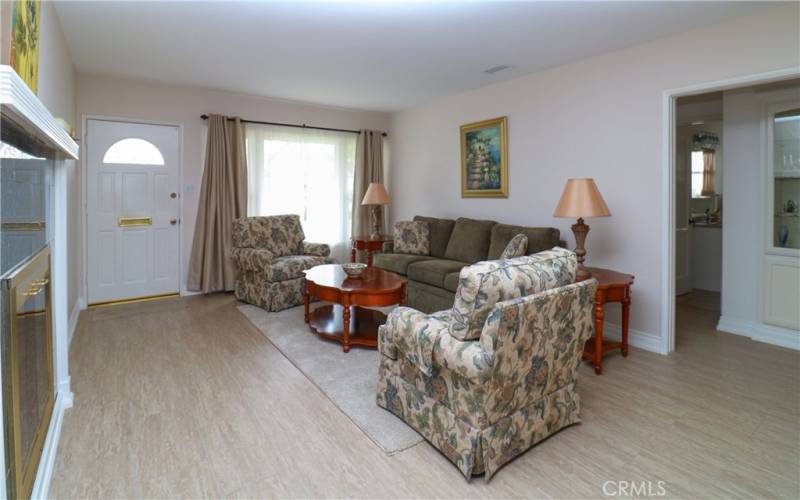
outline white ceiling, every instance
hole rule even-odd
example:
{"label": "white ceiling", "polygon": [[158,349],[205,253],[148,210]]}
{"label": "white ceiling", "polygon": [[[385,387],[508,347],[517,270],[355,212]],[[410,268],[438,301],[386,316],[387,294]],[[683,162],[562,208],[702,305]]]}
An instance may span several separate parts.
{"label": "white ceiling", "polygon": [[[58,2],[56,7],[77,71],[215,89],[337,106],[378,110],[397,110],[452,93],[463,91],[731,18],[746,15],[776,5],[762,2],[646,2],[628,3],[574,2],[510,3],[474,2],[422,3],[373,1],[349,3],[184,2]],[[502,64],[513,65],[512,69],[489,75],[483,70]]]}

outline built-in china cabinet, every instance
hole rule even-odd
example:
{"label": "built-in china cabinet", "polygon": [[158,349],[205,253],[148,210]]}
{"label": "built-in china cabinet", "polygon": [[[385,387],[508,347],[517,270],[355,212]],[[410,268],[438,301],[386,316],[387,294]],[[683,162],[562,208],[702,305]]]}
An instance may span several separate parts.
{"label": "built-in china cabinet", "polygon": [[764,96],[762,112],[763,143],[766,163],[765,208],[764,256],[762,269],[763,295],[763,320],[766,324],[800,331],[800,91],[790,90]]}

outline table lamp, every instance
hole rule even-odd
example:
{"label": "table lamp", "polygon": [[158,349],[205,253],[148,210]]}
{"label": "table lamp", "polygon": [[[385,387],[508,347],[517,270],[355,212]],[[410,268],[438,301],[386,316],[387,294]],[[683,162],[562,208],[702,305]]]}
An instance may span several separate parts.
{"label": "table lamp", "polygon": [[390,198],[388,193],[382,183],[370,183],[363,199],[360,205],[372,205],[371,215],[372,223],[372,231],[370,238],[374,240],[378,240],[382,238],[381,231],[382,220],[381,215],[381,206],[389,204]]}
{"label": "table lamp", "polygon": [[584,263],[586,252],[584,248],[586,237],[590,229],[584,222],[583,217],[602,217],[611,215],[609,210],[593,179],[588,178],[584,179],[568,179],[568,180],[554,213],[554,217],[577,217],[577,223],[571,226],[575,236],[576,244],[575,252],[578,260],[578,269],[576,279],[579,281],[587,279],[592,276],[584,267]]}

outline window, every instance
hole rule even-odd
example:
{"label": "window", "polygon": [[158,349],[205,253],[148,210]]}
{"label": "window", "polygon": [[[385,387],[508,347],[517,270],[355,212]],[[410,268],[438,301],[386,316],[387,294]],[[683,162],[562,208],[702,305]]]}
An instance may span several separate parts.
{"label": "window", "polygon": [[333,258],[346,261],[350,233],[356,141],[356,134],[253,124],[246,124],[246,140],[248,171],[248,215],[253,216],[288,214],[300,214],[307,241],[331,244]]}
{"label": "window", "polygon": [[103,163],[110,164],[160,165],[165,165],[164,159],[158,148],[151,143],[145,140],[137,138],[127,138],[118,141],[111,145],[103,156]]}
{"label": "window", "polygon": [[691,156],[691,194],[692,198],[697,198],[701,197],[702,190],[703,186],[704,164],[703,151],[692,151]]}

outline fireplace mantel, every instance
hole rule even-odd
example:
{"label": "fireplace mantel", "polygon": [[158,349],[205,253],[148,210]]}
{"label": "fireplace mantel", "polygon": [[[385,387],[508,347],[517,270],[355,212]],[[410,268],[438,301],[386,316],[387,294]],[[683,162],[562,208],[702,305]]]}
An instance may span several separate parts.
{"label": "fireplace mantel", "polygon": [[6,65],[0,65],[0,106],[2,106],[2,119],[12,119],[41,141],[60,151],[68,158],[78,159],[79,146],[69,135],[11,67]]}

